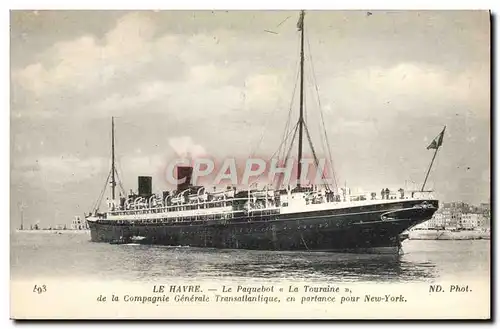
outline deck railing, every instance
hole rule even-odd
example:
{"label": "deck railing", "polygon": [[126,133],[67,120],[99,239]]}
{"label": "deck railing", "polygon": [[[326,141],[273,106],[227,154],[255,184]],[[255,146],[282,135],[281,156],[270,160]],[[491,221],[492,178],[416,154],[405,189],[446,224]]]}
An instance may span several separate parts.
{"label": "deck railing", "polygon": [[[287,197],[293,193],[278,195],[271,197],[267,192],[264,197],[253,195],[250,192],[249,197],[239,198],[235,198],[198,202],[190,202],[173,205],[165,206],[159,203],[153,205],[145,203],[139,203],[131,205],[132,209],[126,209],[112,210],[108,212],[108,216],[124,216],[169,213],[178,213],[178,217],[195,217],[220,216],[232,213],[245,212],[250,216],[260,216],[270,213],[279,213],[279,209],[286,206],[289,201]],[[319,191],[315,191],[304,194],[306,201],[305,205],[313,204],[354,202],[361,201],[365,202],[372,200],[398,200],[421,199],[432,198],[432,191],[403,191],[384,193],[384,195],[375,192],[341,195],[336,194],[334,198],[329,198],[326,194]],[[192,211],[199,211],[193,215]],[[229,211],[228,207],[233,207]],[[205,212],[210,209],[209,213]]]}

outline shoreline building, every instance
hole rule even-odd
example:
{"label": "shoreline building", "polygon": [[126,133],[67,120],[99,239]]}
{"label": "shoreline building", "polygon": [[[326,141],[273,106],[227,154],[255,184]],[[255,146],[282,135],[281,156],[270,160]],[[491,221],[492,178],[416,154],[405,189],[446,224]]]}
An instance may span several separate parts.
{"label": "shoreline building", "polygon": [[472,230],[478,227],[479,227],[480,217],[482,217],[482,215],[474,213],[470,213],[466,214],[462,214],[461,223],[461,228],[467,230]]}
{"label": "shoreline building", "polygon": [[86,221],[81,219],[80,216],[75,216],[75,217],[72,222],[71,227],[72,230],[87,230],[89,229],[88,224]]}
{"label": "shoreline building", "polygon": [[442,230],[465,230],[486,229],[490,229],[490,216],[491,212],[489,203],[481,203],[480,206],[475,206],[462,202],[451,202],[449,203],[444,203],[438,210],[431,219],[416,226],[412,229],[419,230],[435,229]]}

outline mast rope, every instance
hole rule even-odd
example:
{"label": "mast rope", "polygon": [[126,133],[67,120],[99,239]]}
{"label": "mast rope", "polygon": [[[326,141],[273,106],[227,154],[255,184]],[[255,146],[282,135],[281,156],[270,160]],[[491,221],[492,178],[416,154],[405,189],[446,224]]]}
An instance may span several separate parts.
{"label": "mast rope", "polygon": [[[294,83],[294,87],[292,92],[292,96],[290,102],[290,103],[287,120],[283,131],[283,135],[281,139],[284,140],[283,146],[287,144],[288,143],[288,139],[291,120],[292,115],[293,103],[295,98],[300,72],[299,62],[299,58],[297,58],[295,66],[296,68],[297,73],[295,77]],[[285,149],[284,146],[282,150],[281,148],[278,156],[278,159],[282,159],[285,155]],[[300,47],[300,39],[298,39],[297,42],[297,49],[301,48]]]}
{"label": "mast rope", "polygon": [[93,209],[92,207],[92,212],[95,212],[99,207],[102,201],[102,199],[106,190],[107,184],[108,186],[109,179],[111,175],[111,171],[113,170],[110,170],[107,177],[103,188],[101,191],[100,195],[94,204]]}
{"label": "mast rope", "polygon": [[[114,171],[116,175],[115,180],[115,186],[117,185],[116,183],[118,183],[119,188],[120,188],[123,195],[124,196],[126,196],[126,191],[125,189],[119,173],[123,172],[121,164],[121,157],[116,157],[115,155]],[[114,151],[116,147],[116,141],[113,140],[113,142],[114,146],[112,152],[114,152]],[[114,126],[113,124],[113,128],[114,130]],[[113,154],[111,155],[113,158]]]}
{"label": "mast rope", "polygon": [[[286,163],[291,152],[291,151],[296,134],[298,130],[298,122],[291,131],[290,129],[289,135],[288,133],[287,138],[288,140],[288,136],[293,132],[293,136],[291,140],[292,141],[290,144],[285,158],[284,161]],[[273,158],[279,149],[280,151],[281,149],[281,148],[284,143],[284,141],[283,140],[278,150],[273,154],[269,160]],[[278,189],[281,183],[281,179],[278,179],[277,186]],[[281,158],[278,158],[278,162],[279,160]]]}
{"label": "mast rope", "polygon": [[[315,152],[311,137],[308,130],[307,125],[304,124],[305,129],[306,133],[309,143],[315,162],[317,168],[319,168],[319,161]],[[323,181],[325,182],[325,186],[327,190],[331,190],[330,189],[325,179],[322,177]],[[323,176],[322,174],[320,175]]]}
{"label": "mast rope", "polygon": [[[319,138],[321,142],[321,145],[323,153],[326,156],[324,157],[328,156],[328,154],[327,147],[325,143],[325,139],[322,133],[323,127],[321,124],[321,120],[319,118],[318,120],[318,126],[317,131],[320,132]],[[312,84],[314,84],[313,78],[312,78],[311,74],[308,74],[307,76],[307,80]]]}
{"label": "mast rope", "polygon": [[[298,122],[294,127],[294,129],[291,129],[287,135],[286,139],[287,138],[294,132],[294,134],[292,140],[292,141],[294,140],[298,125]],[[269,159],[269,160],[275,157],[275,156],[281,149],[281,148],[284,144],[285,140],[283,140],[276,151],[273,153]],[[293,146],[293,141],[292,144]]]}
{"label": "mast rope", "polygon": [[[286,164],[286,161],[288,161],[291,151],[293,144],[293,142],[292,142],[289,147],[285,158],[284,160]],[[292,140],[294,140],[297,132],[298,130],[298,123],[295,127],[293,137],[292,135]]]}
{"label": "mast rope", "polygon": [[[321,145],[323,152],[324,155],[327,156],[327,147],[325,143],[325,139],[321,133],[323,128],[321,124],[320,120],[318,120],[318,129],[316,130],[320,131],[320,136]],[[315,152],[314,146],[311,135],[307,132],[309,134],[308,139],[309,145],[314,157],[315,162],[314,163],[318,170],[319,168],[319,163],[316,151]],[[311,74],[307,74],[306,76],[306,80],[312,84],[314,84],[314,81]],[[304,105],[304,111],[306,112],[307,108],[306,103]],[[304,124],[307,130],[307,124],[305,121]],[[331,189],[328,186],[327,189]],[[305,96],[304,94],[304,98],[305,100]],[[326,169],[329,170],[329,168]]]}
{"label": "mast rope", "polygon": [[118,184],[123,194],[123,196],[126,196],[126,189],[125,189],[119,173],[121,173],[123,172],[121,164],[121,157],[117,158],[116,159],[115,170],[117,178]]}
{"label": "mast rope", "polygon": [[[292,113],[293,105],[294,98],[296,93],[297,83],[299,76],[300,72],[298,68],[297,69],[297,73],[296,77],[293,91],[289,109],[288,114],[287,120],[285,126],[285,130],[284,128],[282,140],[285,142],[281,145],[286,145],[288,141],[288,136],[290,135],[290,131],[287,135],[287,131],[289,131],[290,127]],[[277,159],[283,158],[285,155],[285,148],[282,149],[282,155],[280,149],[280,154]],[[297,61],[297,65],[298,67],[298,63]],[[293,144],[293,140],[292,138],[292,142]]]}
{"label": "mast rope", "polygon": [[318,105],[319,109],[324,133],[326,142],[326,146],[328,153],[332,175],[334,180],[335,186],[338,186],[336,175],[335,171],[333,167],[333,158],[331,153],[331,149],[328,136],[327,133],[324,117],[322,109],[321,100],[319,93],[319,90],[316,76],[312,57],[312,53],[310,45],[309,38],[306,38],[307,40],[308,49],[310,60],[311,69],[316,92],[317,93]]}
{"label": "mast rope", "polygon": [[115,171],[117,178],[118,183],[121,190],[123,196],[127,195],[126,194],[124,187],[121,180],[120,176],[116,167],[115,166]]}
{"label": "mast rope", "polygon": [[[297,73],[290,103],[290,105],[288,113],[288,117],[286,122],[284,131],[283,132],[282,139],[286,137],[289,127],[292,110],[293,102],[296,90],[298,77],[299,77],[299,72],[298,68],[299,64],[299,59],[296,59],[296,61],[294,67],[297,67]],[[278,107],[276,107],[274,111],[269,115],[265,125],[263,129],[262,130],[260,138],[257,144],[251,153],[250,152],[252,159],[255,154],[260,146],[264,138],[265,133],[273,115],[277,113],[278,111],[277,112]],[[297,47],[299,47],[299,44],[297,44]]]}
{"label": "mast rope", "polygon": [[[287,152],[286,156],[284,160],[285,165],[286,164],[290,156],[291,151],[293,146],[293,142],[297,133],[299,124],[297,123],[295,126],[294,133],[292,138],[292,142],[291,142]],[[280,184],[281,186],[282,181],[280,178],[278,181],[278,189]],[[281,176],[282,178],[284,177],[282,176]]]}

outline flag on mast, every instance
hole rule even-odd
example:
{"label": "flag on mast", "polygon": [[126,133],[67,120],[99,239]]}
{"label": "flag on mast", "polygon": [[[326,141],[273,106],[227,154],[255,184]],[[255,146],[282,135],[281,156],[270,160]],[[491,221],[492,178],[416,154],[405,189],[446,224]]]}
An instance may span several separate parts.
{"label": "flag on mast", "polygon": [[430,149],[437,149],[442,145],[446,126],[444,126],[444,127],[440,134],[434,138],[430,145],[426,148],[429,150]]}
{"label": "flag on mast", "polygon": [[303,28],[304,15],[304,11],[301,11],[301,13],[299,19],[297,23],[297,27],[300,32]]}

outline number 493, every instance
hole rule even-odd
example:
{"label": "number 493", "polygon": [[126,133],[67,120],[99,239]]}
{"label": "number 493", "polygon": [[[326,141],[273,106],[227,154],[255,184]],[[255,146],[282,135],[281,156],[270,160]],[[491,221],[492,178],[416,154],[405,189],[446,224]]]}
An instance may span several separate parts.
{"label": "number 493", "polygon": [[40,285],[42,286],[34,285],[33,292],[36,293],[41,294],[47,291],[46,285]]}

